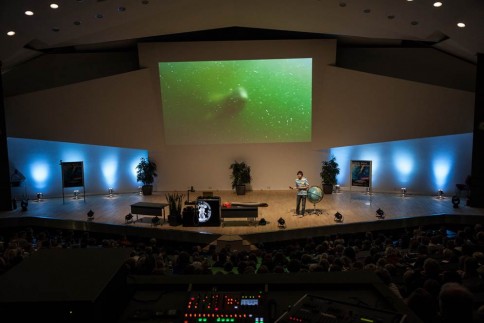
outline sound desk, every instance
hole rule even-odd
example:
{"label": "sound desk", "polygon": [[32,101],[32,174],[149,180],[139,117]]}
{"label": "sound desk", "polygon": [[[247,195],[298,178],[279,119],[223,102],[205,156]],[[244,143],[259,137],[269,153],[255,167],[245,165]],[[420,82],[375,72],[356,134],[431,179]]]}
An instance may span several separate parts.
{"label": "sound desk", "polygon": [[182,318],[184,323],[215,322],[226,322],[269,323],[267,309],[266,298],[262,292],[191,292],[188,298],[186,306],[183,311]]}

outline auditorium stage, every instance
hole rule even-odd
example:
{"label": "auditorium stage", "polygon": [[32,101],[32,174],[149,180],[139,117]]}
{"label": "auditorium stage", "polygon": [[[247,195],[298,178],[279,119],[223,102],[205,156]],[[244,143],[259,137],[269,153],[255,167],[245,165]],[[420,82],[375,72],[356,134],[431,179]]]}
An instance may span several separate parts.
{"label": "auditorium stage", "polygon": [[[87,195],[85,199],[61,198],[47,198],[40,201],[30,200],[26,211],[21,211],[20,202],[16,210],[0,212],[0,225],[5,226],[16,226],[31,225],[76,230],[85,230],[143,236],[176,241],[188,241],[200,243],[209,243],[224,235],[240,236],[253,243],[277,241],[340,233],[348,233],[390,229],[428,224],[448,223],[465,224],[483,223],[484,209],[468,207],[462,197],[458,208],[454,208],[449,195],[440,200],[437,196],[409,195],[403,196],[397,193],[374,193],[369,195],[364,192],[344,191],[340,193],[326,194],[320,202],[314,205],[308,201],[306,207],[306,214],[303,218],[295,215],[296,192],[289,190],[250,191],[238,197],[233,191],[213,191],[214,196],[220,196],[222,202],[258,203],[267,203],[268,207],[259,207],[257,223],[262,217],[267,221],[267,225],[251,225],[244,219],[226,219],[223,226],[215,227],[197,227],[171,226],[166,222],[156,226],[151,225],[151,216],[139,215],[141,221],[126,224],[125,217],[131,210],[130,205],[140,202],[166,203],[165,194],[170,192],[155,192],[150,196],[143,196],[136,193],[114,194],[111,198],[107,195]],[[376,212],[380,207],[385,213],[385,219],[377,219]],[[343,222],[335,222],[334,215],[337,211],[343,215]],[[286,221],[286,227],[281,229],[276,221],[281,217]],[[88,210],[94,211],[93,221],[86,218]],[[189,193],[192,200],[196,199],[202,192]],[[321,214],[310,214],[314,209],[318,210]],[[165,211],[168,219],[169,210],[166,206]]]}

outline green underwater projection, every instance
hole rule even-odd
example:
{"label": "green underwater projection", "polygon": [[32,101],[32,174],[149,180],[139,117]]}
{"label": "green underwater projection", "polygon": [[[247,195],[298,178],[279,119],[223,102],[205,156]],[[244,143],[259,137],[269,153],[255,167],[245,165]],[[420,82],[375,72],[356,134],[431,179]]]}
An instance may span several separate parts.
{"label": "green underwater projection", "polygon": [[159,62],[159,72],[165,134],[165,142],[170,145],[197,144],[304,142],[311,142],[312,82],[312,58],[297,58],[295,59],[274,59],[250,60],[171,62]]}

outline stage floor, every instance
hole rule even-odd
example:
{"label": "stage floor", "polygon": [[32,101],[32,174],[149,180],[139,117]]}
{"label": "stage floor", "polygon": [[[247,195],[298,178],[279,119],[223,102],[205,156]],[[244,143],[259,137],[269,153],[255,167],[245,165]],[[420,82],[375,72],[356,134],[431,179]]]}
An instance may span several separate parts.
{"label": "stage floor", "polygon": [[[0,212],[0,220],[4,221],[24,218],[41,219],[45,223],[54,219],[57,224],[64,223],[62,227],[86,229],[90,226],[103,224],[108,226],[113,233],[116,227],[119,232],[142,232],[141,229],[146,229],[146,234],[171,238],[184,236],[184,240],[193,240],[195,234],[202,236],[200,242],[212,240],[223,235],[238,235],[253,242],[274,241],[285,239],[303,238],[313,235],[359,232],[387,228],[417,225],[424,219],[429,223],[429,218],[446,217],[444,222],[466,223],[464,219],[482,222],[484,209],[470,207],[465,205],[465,198],[461,198],[461,202],[458,208],[454,208],[450,196],[440,199],[436,196],[410,195],[403,197],[399,194],[375,193],[369,195],[364,192],[344,191],[340,193],[326,194],[320,202],[314,205],[307,201],[306,214],[303,218],[295,215],[296,194],[291,190],[279,191],[251,191],[239,196],[232,191],[213,191],[214,196],[220,196],[222,202],[256,203],[267,203],[268,207],[259,207],[257,223],[262,217],[267,221],[267,225],[251,225],[244,219],[227,219],[222,227],[196,227],[170,226],[167,222],[156,226],[151,225],[151,216],[138,215],[141,221],[127,224],[124,217],[130,212],[132,204],[140,202],[166,203],[165,194],[171,192],[155,192],[150,196],[143,196],[136,193],[116,194],[111,197],[104,195],[88,195],[85,200],[69,198],[48,198],[40,201],[30,200],[26,211],[22,211],[19,204],[16,210]],[[385,212],[385,219],[378,219],[375,212],[380,208]],[[342,223],[335,222],[334,215],[337,211],[343,215]],[[286,228],[280,228],[276,222],[281,217],[286,221]],[[87,212],[90,210],[94,211],[94,218],[91,222],[87,220]],[[201,192],[190,193],[192,200],[199,196]],[[316,209],[320,214],[310,214]],[[165,211],[168,217],[169,211],[166,206]]]}

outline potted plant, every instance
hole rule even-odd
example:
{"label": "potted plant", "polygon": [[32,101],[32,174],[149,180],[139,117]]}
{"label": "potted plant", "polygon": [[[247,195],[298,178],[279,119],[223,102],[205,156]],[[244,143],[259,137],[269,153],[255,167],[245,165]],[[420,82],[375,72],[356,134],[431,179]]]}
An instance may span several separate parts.
{"label": "potted plant", "polygon": [[250,173],[252,169],[244,162],[240,162],[234,161],[230,166],[232,173],[230,177],[232,180],[232,189],[236,190],[237,195],[244,195],[246,191],[246,184],[250,183],[252,178]]}
{"label": "potted plant", "polygon": [[137,173],[137,181],[143,183],[142,189],[143,195],[151,195],[153,190],[153,186],[154,178],[157,177],[157,167],[156,163],[148,158],[141,157],[140,161],[136,167]]}
{"label": "potted plant", "polygon": [[168,221],[171,226],[176,226],[181,224],[182,222],[182,211],[183,199],[184,195],[176,192],[174,193],[169,193],[165,194],[168,204],[169,212]]}
{"label": "potted plant", "polygon": [[339,166],[334,155],[331,155],[328,160],[322,162],[322,170],[320,174],[322,180],[323,188],[323,192],[326,194],[332,194],[333,188],[337,183],[337,179],[336,177],[340,172]]}

